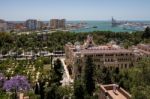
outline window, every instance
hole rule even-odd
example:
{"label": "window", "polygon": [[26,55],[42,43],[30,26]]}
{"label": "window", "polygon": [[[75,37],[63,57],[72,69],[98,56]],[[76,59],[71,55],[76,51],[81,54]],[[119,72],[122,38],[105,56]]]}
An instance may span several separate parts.
{"label": "window", "polygon": [[100,65],[98,65],[98,69],[100,69]]}
{"label": "window", "polygon": [[125,68],[127,68],[127,64],[125,64]]}

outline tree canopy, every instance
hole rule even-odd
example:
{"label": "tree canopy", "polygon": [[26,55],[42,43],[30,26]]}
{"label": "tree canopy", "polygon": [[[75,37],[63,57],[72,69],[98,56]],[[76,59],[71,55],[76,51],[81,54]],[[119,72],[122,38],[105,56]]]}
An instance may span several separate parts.
{"label": "tree canopy", "polygon": [[83,83],[85,87],[85,92],[86,90],[87,94],[92,95],[95,89],[95,79],[94,78],[95,66],[91,57],[87,57],[85,64],[83,75]]}

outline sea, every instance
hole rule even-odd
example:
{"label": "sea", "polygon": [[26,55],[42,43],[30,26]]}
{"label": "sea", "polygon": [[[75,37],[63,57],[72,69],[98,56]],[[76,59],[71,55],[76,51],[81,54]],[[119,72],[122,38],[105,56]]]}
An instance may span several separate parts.
{"label": "sea", "polygon": [[[133,28],[135,27],[129,28],[125,28],[121,26],[118,26],[112,27],[112,25],[111,21],[67,21],[67,24],[72,24],[85,23],[86,25],[86,26],[81,28],[70,30],[72,32],[77,32],[77,33],[81,32],[85,32],[100,31],[105,31],[120,32],[131,32],[138,31],[142,31],[145,29],[143,28]],[[150,27],[150,21],[129,21],[131,22],[145,24],[149,24]]]}
{"label": "sea", "polygon": [[[144,31],[144,28],[137,28],[131,27],[133,28],[129,27],[131,28],[125,28],[121,26],[118,26],[112,27],[112,25],[111,21],[101,21],[95,20],[97,21],[68,21],[65,23],[70,24],[74,24],[85,23],[85,27],[77,28],[79,29],[72,29],[68,31],[73,32],[77,32],[75,33],[85,32],[100,31],[105,31],[120,32],[129,32],[140,31]],[[148,24],[149,28],[150,26],[150,21],[129,21],[127,22],[139,23],[144,24]],[[25,22],[23,21],[13,21],[19,23]],[[45,23],[49,24],[49,21],[42,21]],[[95,27],[97,28],[94,28]]]}

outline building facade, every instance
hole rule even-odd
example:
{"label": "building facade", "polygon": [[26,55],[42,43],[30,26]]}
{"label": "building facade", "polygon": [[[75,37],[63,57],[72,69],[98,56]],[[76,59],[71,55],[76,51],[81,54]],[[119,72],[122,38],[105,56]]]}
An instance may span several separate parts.
{"label": "building facade", "polygon": [[132,64],[133,56],[132,51],[119,47],[121,46],[116,45],[114,41],[113,41],[106,45],[101,45],[99,46],[94,43],[93,38],[92,36],[88,35],[86,40],[85,41],[83,45],[80,45],[79,41],[74,44],[69,43],[65,45],[65,50],[66,58],[65,62],[69,69],[70,67],[74,78],[76,76],[73,74],[80,74],[82,72],[85,61],[87,57],[91,57],[93,61],[94,65],[95,63],[96,68],[107,67],[111,69],[112,68],[128,68],[133,65]]}
{"label": "building facade", "polygon": [[37,20],[31,19],[30,19],[25,22],[26,26],[27,29],[30,30],[36,30],[37,28]]}
{"label": "building facade", "polygon": [[53,29],[65,29],[66,20],[64,19],[51,19],[50,22],[50,28]]}
{"label": "building facade", "polygon": [[41,21],[37,21],[37,23],[36,28],[39,29],[43,29],[43,25],[45,24]]}
{"label": "building facade", "polygon": [[134,64],[139,63],[137,62],[143,58],[148,57],[150,57],[150,44],[138,44],[137,46],[133,46],[131,49],[134,54]]}
{"label": "building facade", "polygon": [[1,19],[0,20],[0,32],[3,32],[7,30],[7,22]]}
{"label": "building facade", "polygon": [[142,56],[149,57],[150,57],[150,44],[140,44],[136,47],[139,49],[139,53],[140,52],[144,55]]}

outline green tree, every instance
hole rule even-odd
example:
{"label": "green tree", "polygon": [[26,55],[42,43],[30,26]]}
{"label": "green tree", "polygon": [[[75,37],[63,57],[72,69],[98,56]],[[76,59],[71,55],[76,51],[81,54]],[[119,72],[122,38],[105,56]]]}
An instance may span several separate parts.
{"label": "green tree", "polygon": [[112,75],[111,81],[114,83],[118,83],[119,81],[119,68],[117,67],[118,68],[114,68],[111,73]]}
{"label": "green tree", "polygon": [[67,86],[59,86],[53,83],[51,86],[52,87],[47,88],[48,90],[48,92],[46,94],[46,99],[68,99],[72,93],[72,91],[71,87]]}
{"label": "green tree", "polygon": [[133,87],[131,91],[132,91],[132,98],[135,99],[150,99],[150,86],[135,86],[137,87]]}
{"label": "green tree", "polygon": [[91,57],[87,57],[85,64],[83,76],[83,83],[85,87],[85,92],[86,90],[87,94],[92,95],[95,89],[95,82],[94,78],[95,66],[93,63],[93,61]]}
{"label": "green tree", "polygon": [[110,70],[106,68],[105,77],[104,75],[104,80],[105,84],[110,84],[112,82],[111,79],[111,74]]}
{"label": "green tree", "polygon": [[129,72],[129,69],[122,69],[119,73],[119,81],[117,83],[122,87],[128,91],[130,91],[130,85],[132,80],[131,80]]}
{"label": "green tree", "polygon": [[61,85],[60,81],[62,80],[63,74],[63,67],[60,59],[57,59],[54,63],[53,72],[52,76],[53,74],[52,78],[52,82],[56,83],[57,85]]}
{"label": "green tree", "polygon": [[75,79],[74,84],[74,98],[77,99],[84,99],[84,91],[83,82],[82,84],[81,80],[79,80]]}
{"label": "green tree", "polygon": [[101,83],[106,84],[110,84],[111,82],[111,74],[109,69],[105,67],[102,67],[96,70],[96,77],[98,82]]}
{"label": "green tree", "polygon": [[43,58],[39,58],[35,61],[35,65],[38,69],[39,68],[43,69],[44,63],[42,59]]}
{"label": "green tree", "polygon": [[147,27],[144,32],[142,36],[142,38],[148,38],[146,39],[150,38],[150,27]]}
{"label": "green tree", "polygon": [[150,88],[150,82],[149,84],[150,80],[150,58],[146,58],[142,59],[133,69],[130,70],[129,76],[130,75],[132,80],[131,84],[130,88],[131,86],[131,92],[133,96],[134,99],[150,99],[150,90],[149,92]]}
{"label": "green tree", "polygon": [[59,95],[57,89],[58,91],[58,86],[56,84],[52,84],[47,93],[46,98],[47,99],[61,99],[60,93]]}
{"label": "green tree", "polygon": [[58,92],[61,97],[61,99],[63,98],[64,99],[69,99],[69,97],[71,97],[73,93],[73,88],[70,88],[73,86],[69,86],[68,85],[64,86],[59,86],[58,88]]}

